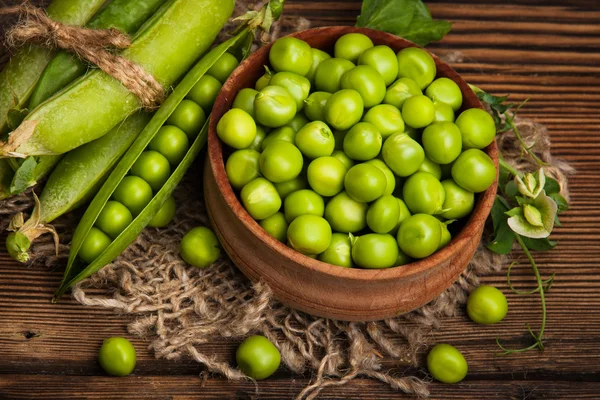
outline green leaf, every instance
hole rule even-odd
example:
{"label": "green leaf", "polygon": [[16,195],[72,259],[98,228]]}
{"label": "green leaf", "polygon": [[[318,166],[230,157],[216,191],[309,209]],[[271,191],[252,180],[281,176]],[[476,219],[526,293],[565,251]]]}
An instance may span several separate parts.
{"label": "green leaf", "polygon": [[560,212],[567,211],[569,207],[568,203],[564,197],[560,194],[556,192],[557,193],[553,193],[549,194],[549,197],[553,199],[555,202],[558,208],[558,212]]}
{"label": "green leaf", "polygon": [[38,164],[34,156],[31,156],[26,158],[15,173],[14,177],[11,183],[10,190],[11,194],[17,194],[21,193],[31,186],[35,185],[35,170]]}
{"label": "green leaf", "polygon": [[361,27],[366,27],[391,33],[412,41],[420,45],[424,46],[433,41],[441,40],[451,29],[451,23],[443,20],[433,20],[427,6],[420,0],[364,0],[361,9],[361,14],[358,18],[356,26]]}
{"label": "green leaf", "polygon": [[527,237],[521,236],[522,240],[526,245],[528,249],[532,250],[541,251],[545,251],[553,249],[557,243],[556,241],[552,241],[547,238],[539,238],[535,239]]}
{"label": "green leaf", "polygon": [[492,220],[495,235],[497,233],[502,222],[507,220],[506,212],[508,209],[499,197],[496,197],[490,213]]}
{"label": "green leaf", "polygon": [[413,18],[415,11],[417,0],[364,0],[361,9],[361,15],[357,18],[357,27],[367,27],[393,33],[399,32],[408,27]]}
{"label": "green leaf", "polygon": [[414,18],[409,27],[400,35],[404,38],[424,47],[431,42],[440,40],[452,29],[452,24],[448,21],[439,20],[437,21],[425,21],[420,18]]}
{"label": "green leaf", "polygon": [[560,187],[559,182],[554,179],[550,177],[546,176],[546,180],[545,182],[544,189],[547,195],[551,195],[557,193],[559,193],[561,188]]}
{"label": "green leaf", "polygon": [[518,193],[518,189],[516,183],[513,181],[515,180],[511,180],[506,183],[506,185],[504,189],[504,193],[507,197],[511,198],[515,198]]}
{"label": "green leaf", "polygon": [[508,254],[511,252],[513,244],[516,238],[515,234],[508,225],[506,218],[500,222],[495,237],[491,242],[487,244],[487,248],[492,251],[499,254]]}

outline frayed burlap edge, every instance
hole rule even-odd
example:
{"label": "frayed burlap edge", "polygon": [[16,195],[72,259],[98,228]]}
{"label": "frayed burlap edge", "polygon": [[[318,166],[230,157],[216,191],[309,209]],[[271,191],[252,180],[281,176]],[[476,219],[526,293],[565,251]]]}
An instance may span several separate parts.
{"label": "frayed burlap edge", "polygon": [[[83,305],[108,308],[135,317],[128,327],[130,334],[147,338],[157,358],[175,359],[190,358],[205,366],[208,371],[224,375],[230,379],[247,379],[240,371],[215,355],[205,353],[203,344],[222,338],[239,341],[253,333],[264,334],[281,350],[283,365],[297,374],[310,374],[313,378],[311,384],[298,394],[297,399],[313,399],[326,387],[343,385],[358,377],[367,377],[379,380],[402,392],[421,397],[428,397],[427,379],[404,375],[400,371],[409,366],[418,367],[417,351],[427,344],[429,331],[439,327],[444,317],[453,316],[464,303],[470,290],[478,284],[478,277],[499,271],[507,262],[505,257],[493,253],[480,246],[471,262],[456,282],[434,301],[411,313],[383,321],[364,323],[343,322],[314,317],[288,308],[272,298],[269,288],[261,283],[251,284],[225,256],[212,266],[202,270],[187,266],[179,257],[178,244],[184,233],[194,226],[209,224],[203,203],[202,188],[198,181],[201,173],[197,167],[191,171],[175,193],[179,208],[174,222],[164,229],[146,229],[140,236],[117,260],[74,288],[73,297]],[[553,158],[550,153],[550,141],[545,127],[532,121],[517,118],[517,125],[524,139],[542,159],[550,164],[545,171],[560,182],[565,195],[568,199],[567,176],[575,171],[565,162]],[[41,237],[32,248],[32,264],[53,267],[64,265],[69,248],[62,244],[56,257],[51,237]],[[522,155],[521,148],[513,133],[509,131],[498,136],[497,142],[506,161],[523,171],[538,169],[533,162]],[[17,212],[30,211],[32,204],[30,193],[0,202],[0,228],[5,229],[6,222]],[[57,220],[55,227],[62,233],[61,242],[66,244],[81,214],[76,212]],[[274,27],[273,39],[280,33],[308,28],[308,21],[285,18]],[[238,1],[237,15],[249,8],[242,1]],[[383,365],[382,358],[392,359],[394,367],[390,372],[390,361]]]}

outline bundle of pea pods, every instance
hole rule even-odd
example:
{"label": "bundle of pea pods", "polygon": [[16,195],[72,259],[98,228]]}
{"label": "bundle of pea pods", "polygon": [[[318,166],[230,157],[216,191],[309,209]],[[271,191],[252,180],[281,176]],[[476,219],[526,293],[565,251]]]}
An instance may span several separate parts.
{"label": "bundle of pea pods", "polygon": [[[9,254],[18,261],[28,262],[30,243],[43,233],[54,232],[49,222],[83,204],[87,204],[87,208],[73,235],[63,281],[56,293],[56,300],[71,286],[94,273],[117,257],[139,234],[146,226],[163,227],[174,217],[176,205],[171,194],[206,142],[209,113],[222,84],[249,52],[254,33],[250,26],[260,26],[259,21],[241,26],[229,40],[211,48],[214,40],[233,12],[234,0],[100,0],[54,0],[45,11],[51,18],[62,23],[100,29],[113,28],[132,36],[132,43],[120,55],[141,66],[165,88],[173,90],[155,113],[142,112],[139,99],[114,78],[66,53],[33,46],[18,49],[5,68],[0,88],[0,200],[21,193],[47,176],[47,180],[30,217],[26,222],[21,214],[12,218],[6,243]],[[277,18],[281,11],[282,1],[271,1],[256,18]],[[16,136],[24,128],[31,130],[24,140]],[[268,7],[278,6],[275,12]]]}

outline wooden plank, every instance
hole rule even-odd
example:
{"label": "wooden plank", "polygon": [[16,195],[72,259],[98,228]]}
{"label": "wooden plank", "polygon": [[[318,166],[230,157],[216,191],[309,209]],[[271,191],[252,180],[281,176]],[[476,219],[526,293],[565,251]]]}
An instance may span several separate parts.
{"label": "wooden plank", "polygon": [[[277,400],[294,398],[310,381],[306,378],[286,379],[271,379],[259,382],[256,388],[252,382],[229,382],[221,378],[211,378],[205,381],[201,377],[187,376],[132,376],[124,378],[67,376],[59,380],[52,376],[0,375],[0,397],[7,400],[34,399],[59,400],[80,399],[84,398],[89,400],[115,398],[126,400],[151,399],[155,400],[230,399],[248,400],[253,399],[270,399]],[[575,385],[561,380],[554,381],[530,379],[510,382],[484,379],[455,385],[431,384],[431,400],[462,400],[472,398],[483,399],[597,399],[600,392],[600,383],[592,380],[579,382]],[[405,397],[393,391],[385,384],[365,379],[356,379],[350,385],[325,389],[318,399],[339,400],[361,399],[366,400],[391,400]],[[119,380],[118,387],[114,381]]]}

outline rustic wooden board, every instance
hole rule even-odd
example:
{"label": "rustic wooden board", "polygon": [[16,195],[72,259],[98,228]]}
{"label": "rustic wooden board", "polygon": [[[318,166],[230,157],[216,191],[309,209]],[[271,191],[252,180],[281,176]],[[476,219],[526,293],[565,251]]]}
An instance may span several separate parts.
{"label": "rustic wooden board", "polygon": [[[440,43],[429,47],[440,56],[461,52],[465,62],[450,64],[468,81],[496,94],[511,93],[515,101],[531,98],[521,114],[546,125],[553,141],[553,154],[570,162],[578,171],[570,180],[571,210],[562,217],[563,227],[556,229],[552,237],[560,242],[555,252],[535,255],[543,274],[558,272],[555,284],[548,296],[549,313],[545,353],[533,352],[507,357],[494,356],[497,334],[516,346],[530,343],[523,324],[528,320],[537,326],[540,309],[538,297],[509,295],[510,313],[500,326],[482,327],[468,322],[464,314],[444,320],[442,330],[430,332],[436,341],[453,343],[462,350],[469,362],[469,376],[460,385],[431,384],[432,399],[600,399],[600,206],[597,199],[600,164],[600,141],[598,137],[600,102],[600,11],[595,0],[521,0],[508,3],[490,0],[429,1],[434,16],[455,21],[453,32]],[[310,380],[281,369],[273,378],[259,384],[259,395],[251,383],[228,382],[213,376],[205,382],[198,376],[203,368],[190,360],[172,361],[156,360],[141,339],[134,340],[139,360],[134,376],[122,379],[106,378],[95,360],[101,340],[109,336],[126,334],[125,326],[130,317],[117,315],[104,309],[86,308],[67,298],[57,305],[50,304],[51,293],[60,281],[61,272],[35,268],[24,268],[11,261],[0,245],[0,399],[94,399],[115,398],[192,399],[284,399],[293,398]],[[360,10],[360,1],[321,1],[289,0],[285,14],[309,18],[315,26],[353,23]],[[401,397],[382,383],[361,379],[344,388],[325,390],[323,399],[390,399]],[[233,359],[235,343],[215,342],[203,348],[225,359]],[[513,280],[519,288],[531,284],[529,270],[525,266],[514,271]],[[508,293],[504,272],[483,279]],[[394,359],[385,359],[386,368],[404,370]]]}

